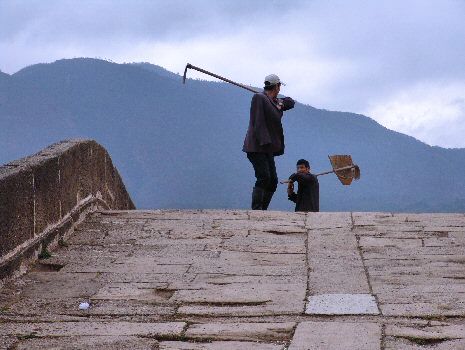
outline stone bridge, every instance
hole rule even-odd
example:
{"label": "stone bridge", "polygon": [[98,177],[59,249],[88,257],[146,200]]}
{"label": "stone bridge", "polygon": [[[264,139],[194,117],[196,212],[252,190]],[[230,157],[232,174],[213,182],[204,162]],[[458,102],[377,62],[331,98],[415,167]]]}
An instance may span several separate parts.
{"label": "stone bridge", "polygon": [[259,350],[354,349],[465,349],[465,214],[337,213],[297,213],[230,210],[135,210],[120,178],[105,150],[95,142],[75,140],[57,144],[32,157],[4,166],[0,171],[0,265],[3,286],[0,290],[0,349],[157,349],[184,350],[255,349]]}

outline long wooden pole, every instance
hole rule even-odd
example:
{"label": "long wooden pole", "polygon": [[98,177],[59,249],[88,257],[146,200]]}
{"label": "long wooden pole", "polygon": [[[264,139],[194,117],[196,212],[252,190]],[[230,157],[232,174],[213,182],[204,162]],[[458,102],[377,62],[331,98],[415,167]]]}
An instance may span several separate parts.
{"label": "long wooden pole", "polygon": [[255,93],[256,93],[260,92],[256,90],[242,84],[238,83],[226,78],[198,67],[192,65],[188,63],[185,68],[185,69],[183,77],[183,82],[185,85],[187,69],[193,69],[203,73],[209,75],[226,82],[242,88],[249,91]]}
{"label": "long wooden pole", "polygon": [[[346,170],[353,169],[357,166],[353,165],[352,166],[348,166],[336,169],[334,169],[330,171],[323,172],[321,173],[315,174],[315,176],[319,176],[328,174],[333,173],[340,171]],[[279,182],[282,184],[290,183],[292,181],[290,180],[283,180]]]}

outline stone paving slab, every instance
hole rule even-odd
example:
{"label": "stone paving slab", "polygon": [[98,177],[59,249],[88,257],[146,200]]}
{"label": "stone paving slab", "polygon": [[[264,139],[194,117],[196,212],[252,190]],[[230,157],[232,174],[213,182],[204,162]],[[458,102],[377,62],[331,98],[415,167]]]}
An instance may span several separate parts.
{"label": "stone paving slab", "polygon": [[[315,229],[309,230],[308,237],[308,262],[310,269],[308,276],[308,288],[311,295],[316,295],[333,293],[364,294],[370,294],[370,289],[363,262],[360,254],[357,240],[352,231],[352,222],[348,214],[341,216],[337,216],[338,220],[334,223],[334,227],[330,227],[331,221],[325,223],[325,230]],[[322,226],[319,222],[317,227]]]}
{"label": "stone paving slab", "polygon": [[253,349],[260,350],[284,350],[284,345],[253,342],[225,341],[216,341],[205,343],[194,343],[186,342],[172,341],[170,342],[161,342],[159,346],[159,350],[249,350]]}
{"label": "stone paving slab", "polygon": [[379,312],[375,298],[370,294],[324,294],[322,295],[315,295],[309,296],[308,305],[307,303],[306,313],[310,315],[377,315]]}
{"label": "stone paving slab", "polygon": [[298,326],[289,348],[289,350],[347,350],[351,349],[364,350],[374,350],[381,349],[381,325],[374,323],[355,323],[333,322],[301,322]]}
{"label": "stone paving slab", "polygon": [[410,326],[396,325],[387,325],[385,330],[385,334],[389,336],[404,337],[404,338],[433,339],[465,339],[465,325],[449,325],[441,325],[417,327]]}
{"label": "stone paving slab", "polygon": [[434,350],[461,350],[465,349],[465,340],[461,339],[457,340],[428,340],[414,339],[394,338],[387,336],[385,342],[384,350]]}
{"label": "stone paving slab", "polygon": [[420,327],[397,325],[387,325],[385,330],[386,342],[386,349],[432,349],[465,349],[465,325],[456,325],[445,324],[432,326],[430,325]]}
{"label": "stone paving slab", "polygon": [[77,336],[75,337],[43,338],[24,339],[13,349],[18,350],[38,350],[51,349],[70,350],[85,349],[114,350],[132,349],[133,350],[148,350],[157,349],[158,345],[158,341],[154,339],[125,336],[100,336],[96,337],[90,336]]}
{"label": "stone paving slab", "polygon": [[[27,274],[6,284],[0,291],[0,349],[88,348],[109,349],[274,349],[465,349],[465,214],[352,213],[304,213],[221,210],[144,210],[140,211],[106,211],[89,216],[63,245],[52,253],[52,257],[31,266]],[[90,301],[90,309],[83,311],[77,307],[84,301]],[[369,303],[362,305],[355,300],[361,293]],[[339,303],[330,299],[339,294]],[[320,309],[311,309],[319,303]]]}
{"label": "stone paving slab", "polygon": [[258,322],[256,323],[224,323],[220,324],[216,323],[196,324],[190,325],[185,334],[186,338],[199,339],[222,340],[255,341],[286,341],[291,337],[296,324],[295,322],[277,323],[266,323]]}
{"label": "stone paving slab", "polygon": [[180,336],[186,324],[182,322],[152,323],[126,322],[127,321],[109,322],[103,321],[101,322],[90,321],[86,322],[32,323],[14,323],[2,324],[0,331],[0,336],[13,335],[26,337],[32,335],[35,337],[53,337],[76,336],[142,336],[153,337],[158,336],[163,337],[172,336]]}

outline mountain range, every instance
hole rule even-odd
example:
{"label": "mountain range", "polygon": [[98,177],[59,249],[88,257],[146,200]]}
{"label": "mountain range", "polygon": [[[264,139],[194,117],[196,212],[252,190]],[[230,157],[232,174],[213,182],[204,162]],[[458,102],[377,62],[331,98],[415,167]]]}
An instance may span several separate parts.
{"label": "mountain range", "polygon": [[[241,149],[248,124],[251,93],[225,83],[188,79],[184,86],[181,76],[149,63],[120,64],[89,58],[59,60],[53,63],[29,66],[11,75],[0,72],[0,164],[34,153],[52,143],[69,138],[93,138],[108,150],[138,208],[248,208],[254,180],[253,169]],[[286,155],[276,158],[279,178],[287,178],[294,170],[296,161],[301,158],[309,159],[313,172],[331,170],[328,154],[350,154],[361,169],[361,179],[350,186],[342,186],[334,175],[320,176],[320,207],[322,211],[454,212],[465,212],[465,149],[447,149],[430,146],[411,137],[388,129],[366,116],[352,113],[329,111],[298,103],[294,109],[285,113],[283,120],[286,144]],[[293,211],[293,203],[288,201],[285,186],[279,186],[269,209]]]}

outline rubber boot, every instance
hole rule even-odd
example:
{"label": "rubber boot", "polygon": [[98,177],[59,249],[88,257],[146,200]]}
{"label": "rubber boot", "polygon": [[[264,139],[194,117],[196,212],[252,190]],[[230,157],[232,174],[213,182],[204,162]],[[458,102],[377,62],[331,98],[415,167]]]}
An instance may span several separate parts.
{"label": "rubber boot", "polygon": [[262,206],[262,210],[267,210],[272,198],[274,194],[274,192],[264,191],[263,202]]}
{"label": "rubber boot", "polygon": [[262,210],[263,208],[263,203],[264,195],[265,191],[261,188],[259,187],[255,187],[253,188],[252,197],[252,210]]}

